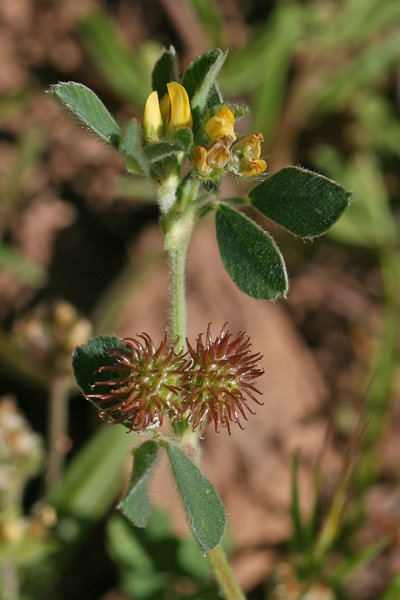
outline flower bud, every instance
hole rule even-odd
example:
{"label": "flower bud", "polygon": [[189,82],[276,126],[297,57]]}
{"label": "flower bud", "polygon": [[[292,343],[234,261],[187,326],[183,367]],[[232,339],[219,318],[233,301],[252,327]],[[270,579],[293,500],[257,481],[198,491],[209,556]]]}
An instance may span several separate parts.
{"label": "flower bud", "polygon": [[146,141],[150,143],[159,141],[162,136],[163,128],[163,123],[157,91],[153,91],[148,97],[146,102],[143,120],[143,127]]}
{"label": "flower bud", "polygon": [[233,142],[236,138],[234,131],[234,117],[228,106],[223,106],[214,116],[207,120],[204,126],[204,129],[211,141],[217,141],[226,136],[231,137]]}

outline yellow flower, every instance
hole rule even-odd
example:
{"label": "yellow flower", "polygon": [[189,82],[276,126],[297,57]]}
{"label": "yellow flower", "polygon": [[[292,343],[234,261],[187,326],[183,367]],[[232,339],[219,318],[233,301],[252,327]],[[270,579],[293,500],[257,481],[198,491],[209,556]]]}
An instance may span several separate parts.
{"label": "yellow flower", "polygon": [[160,140],[163,133],[169,134],[180,128],[191,127],[193,123],[188,95],[184,87],[176,82],[169,82],[167,86],[168,93],[164,95],[163,99],[159,102],[157,91],[152,92],[149,96],[147,100],[144,113],[143,124],[146,140],[149,142],[155,142]]}
{"label": "yellow flower", "polygon": [[264,160],[260,159],[261,149],[261,142],[264,141],[261,133],[255,132],[241,140],[235,145],[232,152],[234,156],[238,159],[239,167],[238,172],[245,177],[249,177],[257,175],[265,171],[267,167],[267,164]]}
{"label": "yellow flower", "polygon": [[245,169],[240,172],[241,175],[247,177],[251,177],[259,174],[265,171],[267,167],[267,162],[262,159],[255,158],[248,163]]}
{"label": "yellow flower", "polygon": [[207,162],[207,151],[205,147],[201,146],[196,146],[193,159],[193,165],[195,169],[198,174],[204,177],[211,175],[212,171],[212,167],[209,166]]}
{"label": "yellow flower", "polygon": [[145,137],[147,142],[158,142],[162,136],[164,126],[160,109],[157,91],[153,91],[148,97],[146,102],[143,120],[143,126]]}
{"label": "yellow flower", "polygon": [[231,137],[233,142],[236,138],[234,131],[234,117],[228,106],[223,106],[218,112],[205,123],[204,129],[211,141],[217,141],[224,137]]}
{"label": "yellow flower", "polygon": [[203,177],[209,177],[215,174],[215,169],[224,169],[230,159],[230,152],[231,138],[225,137],[211,145],[212,146],[204,147],[200,146],[196,147],[193,159],[193,166],[198,174]]}
{"label": "yellow flower", "polygon": [[170,133],[180,128],[191,127],[193,123],[188,94],[183,86],[176,82],[169,82],[167,86],[168,93],[164,97],[161,104],[161,112],[167,133]]}

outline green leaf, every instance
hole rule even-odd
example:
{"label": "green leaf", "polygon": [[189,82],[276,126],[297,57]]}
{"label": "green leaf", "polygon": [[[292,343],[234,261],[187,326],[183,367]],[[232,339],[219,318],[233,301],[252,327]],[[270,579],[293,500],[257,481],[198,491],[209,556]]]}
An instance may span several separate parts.
{"label": "green leaf", "polygon": [[86,395],[91,392],[91,385],[98,381],[106,380],[110,378],[110,374],[106,372],[101,374],[96,373],[101,366],[111,366],[115,364],[115,358],[109,355],[110,350],[118,348],[123,348],[122,340],[114,336],[99,336],[90,340],[87,344],[75,348],[72,359],[74,373],[78,384]]}
{"label": "green leaf", "polygon": [[134,117],[128,124],[124,130],[120,142],[119,149],[126,159],[128,169],[132,169],[134,172],[147,175],[149,172],[149,163],[143,147],[143,136],[141,126],[137,120]]}
{"label": "green leaf", "polygon": [[121,130],[105,106],[93,91],[81,84],[73,82],[62,83],[62,82],[51,87],[49,92],[53,94],[62,104],[83,126],[96,135],[103,141],[110,144],[116,148],[118,148],[119,139],[121,134]]}
{"label": "green leaf", "polygon": [[216,78],[225,61],[227,55],[221,49],[216,49],[201,56],[191,63],[183,76],[182,83],[188,93],[191,103],[192,110],[195,118],[199,118],[206,108],[214,104],[221,102],[221,97],[215,85]]}
{"label": "green leaf", "polygon": [[187,128],[183,128],[176,131],[172,136],[170,142],[163,142],[146,145],[143,149],[144,155],[148,162],[153,163],[178,153],[186,152],[190,149],[193,139],[191,130]]}
{"label": "green leaf", "polygon": [[172,143],[168,142],[162,142],[153,144],[144,147],[144,154],[147,160],[151,163],[156,162],[182,151],[181,147],[177,144]]}
{"label": "green leaf", "polygon": [[148,491],[149,481],[155,467],[159,449],[159,444],[154,441],[150,440],[145,442],[138,448],[134,452],[134,462],[132,475],[127,492],[122,501],[119,503],[118,508],[128,520],[138,527],[146,527],[150,514],[150,507],[148,495]]}
{"label": "green leaf", "polygon": [[245,104],[239,104],[229,103],[225,105],[231,110],[235,120],[236,121],[242,118],[248,114],[250,109],[248,108],[250,107]]}
{"label": "green leaf", "polygon": [[323,176],[298,167],[287,167],[273,175],[252,189],[248,195],[252,204],[263,214],[292,233],[301,237],[310,238],[323,234],[336,222],[350,202],[351,192],[335,182]]}
{"label": "green leaf", "polygon": [[185,454],[175,445],[166,442],[164,443],[171,465],[173,474],[186,509],[190,526],[202,549],[206,552],[212,550],[220,544],[225,531],[226,523],[226,516],[224,507],[214,487]]}
{"label": "green leaf", "polygon": [[238,211],[225,204],[220,204],[217,209],[216,216],[216,226],[217,240],[223,265],[240,290],[255,298],[271,300],[281,296],[286,296],[288,289],[288,283],[285,265],[282,255],[271,237],[250,219]]}
{"label": "green leaf", "polygon": [[158,92],[158,96],[160,101],[167,92],[167,83],[175,81],[178,81],[176,52],[174,47],[170,46],[169,50],[164,50],[161,56],[155,64],[152,74],[152,89]]}
{"label": "green leaf", "polygon": [[173,143],[178,145],[183,151],[188,152],[193,142],[193,134],[191,128],[180,128],[173,133],[171,139]]}

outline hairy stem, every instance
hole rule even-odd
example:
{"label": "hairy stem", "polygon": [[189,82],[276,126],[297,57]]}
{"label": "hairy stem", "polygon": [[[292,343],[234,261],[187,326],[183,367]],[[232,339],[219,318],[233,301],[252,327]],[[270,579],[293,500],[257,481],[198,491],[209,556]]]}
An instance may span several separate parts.
{"label": "hairy stem", "polygon": [[185,240],[176,248],[169,250],[170,286],[170,324],[171,336],[173,340],[178,337],[177,351],[185,346],[186,332],[186,303],[185,299],[186,285],[186,260],[188,244],[189,240]]}
{"label": "hairy stem", "polygon": [[[165,235],[166,247],[169,257],[170,281],[170,331],[172,339],[178,338],[177,350],[184,348],[186,344],[186,263],[188,247],[196,218],[190,216],[180,222],[169,222]],[[226,600],[246,600],[230,567],[223,549],[220,546],[206,554],[213,569],[222,594]],[[198,435],[190,432],[186,422],[182,421],[174,425],[175,432],[181,439],[186,441],[195,451],[195,462],[199,467],[200,459],[200,449],[198,443]],[[193,201],[199,186],[198,182],[194,182],[188,189],[187,202]]]}
{"label": "hairy stem", "polygon": [[213,569],[222,594],[226,600],[246,600],[246,599],[230,567],[223,549],[219,546],[213,550],[208,552],[207,556]]}

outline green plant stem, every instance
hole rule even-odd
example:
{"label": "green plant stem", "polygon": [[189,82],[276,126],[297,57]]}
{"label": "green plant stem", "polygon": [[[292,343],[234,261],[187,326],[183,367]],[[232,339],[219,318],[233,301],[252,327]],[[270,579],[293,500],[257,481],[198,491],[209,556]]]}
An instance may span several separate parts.
{"label": "green plant stem", "polygon": [[170,286],[170,327],[172,339],[178,338],[177,349],[184,348],[186,336],[186,303],[185,299],[186,295],[186,259],[189,240],[186,240],[177,247],[169,250]]}
{"label": "green plant stem", "polygon": [[[165,243],[169,258],[170,280],[170,332],[173,339],[178,338],[177,349],[185,348],[186,332],[186,263],[188,247],[196,218],[188,216],[187,220],[183,219],[183,224],[179,225],[179,220],[170,222],[165,233]],[[219,546],[206,554],[214,571],[215,576],[225,600],[246,600],[234,575],[229,565],[222,546]],[[198,435],[190,432],[186,422],[182,421],[174,426],[175,433],[187,442],[189,441],[196,454],[195,462],[199,465],[200,459],[199,454]],[[191,199],[193,202],[193,190],[190,186]]]}
{"label": "green plant stem", "polygon": [[213,569],[220,588],[221,592],[226,600],[246,600],[246,599],[230,567],[223,549],[221,545],[216,548],[208,552],[207,556]]}

